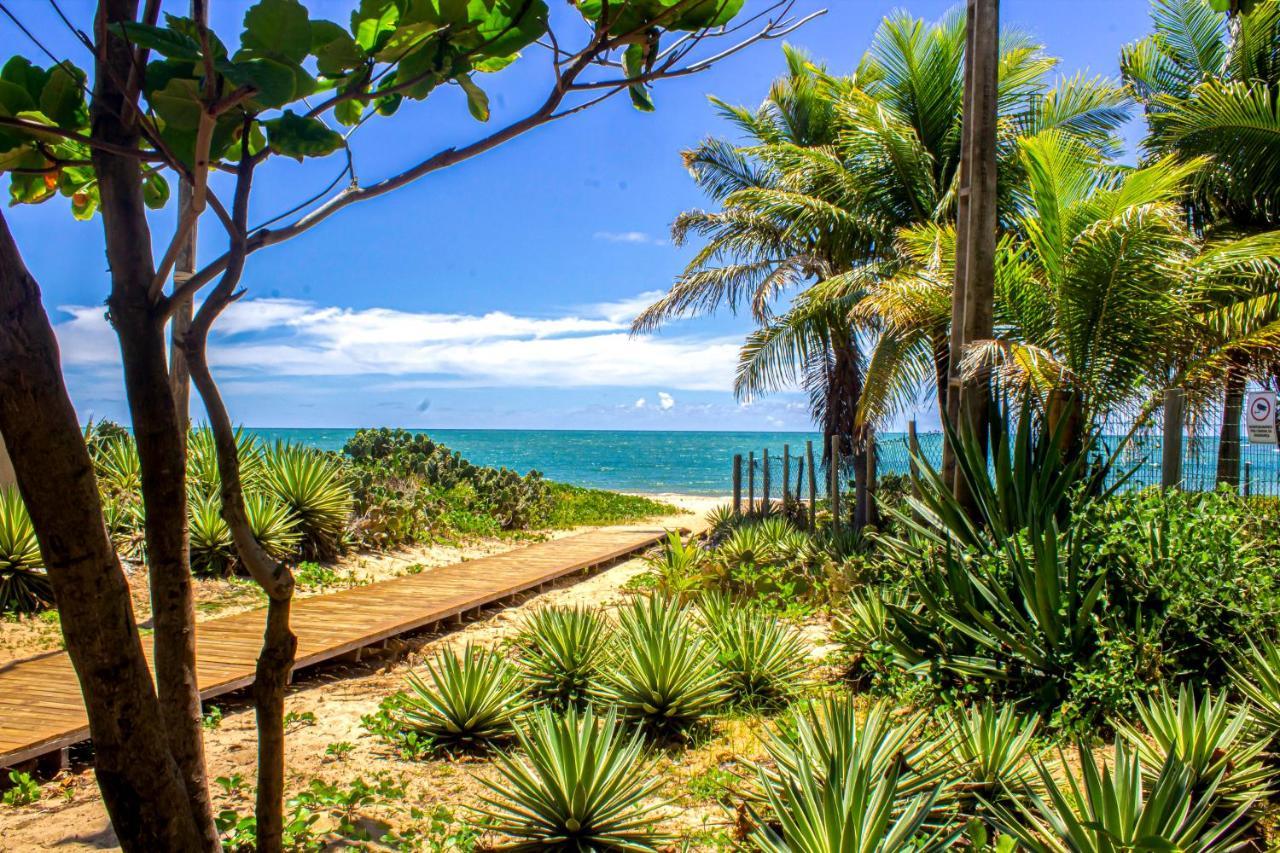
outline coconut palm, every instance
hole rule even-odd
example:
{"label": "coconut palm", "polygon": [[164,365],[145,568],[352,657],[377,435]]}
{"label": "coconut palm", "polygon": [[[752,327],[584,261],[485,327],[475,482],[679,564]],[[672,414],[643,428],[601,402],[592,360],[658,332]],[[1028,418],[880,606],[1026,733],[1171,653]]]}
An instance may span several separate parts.
{"label": "coconut palm", "polygon": [[[1204,166],[1188,193],[1188,212],[1196,230],[1211,232],[1226,230],[1236,237],[1256,235],[1280,224],[1280,115],[1274,107],[1280,86],[1280,4],[1274,0],[1228,5],[1225,15],[1206,0],[1156,0],[1152,4],[1153,33],[1121,51],[1121,68],[1124,78],[1146,110],[1150,131],[1144,147],[1153,156],[1203,157]],[[1238,483],[1240,456],[1240,412],[1248,380],[1280,375],[1280,337],[1273,295],[1277,291],[1273,281],[1269,292],[1220,290],[1216,303],[1204,307],[1210,334],[1204,341],[1218,355],[1198,364],[1200,383],[1216,382],[1220,388],[1224,418],[1219,442],[1218,481]]]}

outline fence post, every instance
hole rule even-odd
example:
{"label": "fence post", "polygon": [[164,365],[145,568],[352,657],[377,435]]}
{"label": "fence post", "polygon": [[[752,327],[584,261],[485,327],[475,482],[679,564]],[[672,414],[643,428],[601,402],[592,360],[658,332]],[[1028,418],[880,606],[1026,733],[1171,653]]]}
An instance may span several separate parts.
{"label": "fence post", "polygon": [[1244,496],[1247,498],[1251,497],[1252,492],[1251,471],[1251,462],[1247,461],[1244,464]]}
{"label": "fence post", "polygon": [[754,513],[755,509],[755,461],[754,450],[748,454],[748,496],[747,511],[748,515]]}
{"label": "fence post", "polygon": [[784,444],[783,462],[782,471],[782,503],[785,510],[790,501],[790,457],[789,444]]}
{"label": "fence post", "polygon": [[1163,424],[1161,482],[1162,488],[1180,488],[1182,480],[1183,436],[1183,411],[1186,393],[1180,388],[1169,388],[1164,393],[1164,417]]}
{"label": "fence post", "polygon": [[741,515],[742,482],[742,454],[735,454],[733,458],[732,478],[733,496],[733,514],[736,517]]}
{"label": "fence post", "polygon": [[761,513],[767,514],[771,511],[770,500],[770,474],[769,453],[768,448],[764,448],[762,458],[762,490]]}
{"label": "fence post", "polygon": [[806,458],[809,471],[808,491],[809,505],[809,523],[810,529],[814,529],[816,524],[816,472],[812,440],[806,440]]}
{"label": "fence post", "polygon": [[841,526],[840,489],[840,439],[839,435],[832,435],[831,442],[829,488],[833,530],[834,534],[839,535]]}

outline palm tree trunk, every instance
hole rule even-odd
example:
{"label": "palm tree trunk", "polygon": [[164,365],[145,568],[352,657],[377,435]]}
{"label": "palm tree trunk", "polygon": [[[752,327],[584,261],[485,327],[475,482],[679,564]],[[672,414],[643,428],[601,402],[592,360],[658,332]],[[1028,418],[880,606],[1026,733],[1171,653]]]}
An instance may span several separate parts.
{"label": "palm tree trunk", "polygon": [[1240,482],[1241,448],[1241,425],[1246,379],[1243,364],[1237,363],[1228,368],[1225,386],[1223,408],[1223,421],[1220,432],[1216,473],[1216,484],[1221,485],[1229,485],[1233,491],[1238,490]]}

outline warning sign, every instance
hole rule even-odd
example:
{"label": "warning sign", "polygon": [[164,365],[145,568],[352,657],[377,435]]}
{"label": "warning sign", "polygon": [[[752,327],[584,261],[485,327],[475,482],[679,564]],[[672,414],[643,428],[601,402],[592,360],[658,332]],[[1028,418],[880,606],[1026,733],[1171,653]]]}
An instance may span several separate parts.
{"label": "warning sign", "polygon": [[1250,443],[1263,444],[1277,444],[1277,393],[1271,391],[1251,392],[1247,399],[1246,416],[1247,437]]}

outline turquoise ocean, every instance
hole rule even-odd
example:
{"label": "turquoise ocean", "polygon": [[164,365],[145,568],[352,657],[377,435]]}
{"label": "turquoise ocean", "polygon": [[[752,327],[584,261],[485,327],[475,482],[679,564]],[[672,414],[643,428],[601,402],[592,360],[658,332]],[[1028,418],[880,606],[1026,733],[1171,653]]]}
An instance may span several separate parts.
{"label": "turquoise ocean", "polygon": [[[772,483],[781,482],[784,447],[792,452],[791,478],[798,476],[797,459],[804,451],[806,441],[813,441],[819,456],[821,444],[817,433],[794,432],[480,430],[412,430],[425,433],[477,464],[510,468],[523,474],[536,469],[549,479],[582,486],[648,494],[726,495],[730,493],[733,455],[755,453],[757,464],[768,448]],[[1280,495],[1280,455],[1273,446],[1245,445],[1242,456],[1248,464],[1240,485],[1255,494]],[[268,442],[285,441],[339,452],[355,429],[254,429],[249,430]],[[1134,472],[1127,482],[1135,486],[1159,482],[1160,450],[1157,439],[1144,441],[1122,455],[1120,469]],[[1204,439],[1187,443],[1183,471],[1189,488],[1212,488],[1216,441]],[[878,473],[901,474],[907,472],[909,459],[904,434],[886,432],[878,437]],[[919,436],[925,457],[938,464],[942,435],[930,432]]]}

